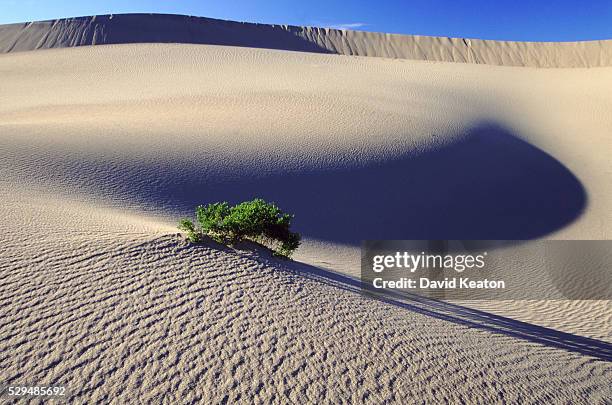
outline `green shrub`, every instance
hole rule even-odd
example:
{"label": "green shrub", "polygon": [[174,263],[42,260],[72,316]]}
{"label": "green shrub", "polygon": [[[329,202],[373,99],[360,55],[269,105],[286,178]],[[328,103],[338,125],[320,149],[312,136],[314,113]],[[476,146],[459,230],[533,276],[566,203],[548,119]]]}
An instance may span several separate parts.
{"label": "green shrub", "polygon": [[192,221],[183,218],[179,224],[179,228],[187,233],[187,238],[194,243],[201,240],[203,235],[207,235],[219,242],[232,244],[245,239],[256,241],[272,248],[276,255],[288,257],[298,248],[302,237],[297,233],[289,231],[293,215],[282,212],[275,204],[267,202],[261,199],[256,199],[231,206],[226,202],[214,203],[196,207],[196,218],[200,228],[195,227]]}
{"label": "green shrub", "polygon": [[199,242],[201,238],[199,233],[196,229],[192,221],[184,218],[179,221],[178,229],[185,231],[187,234],[187,239],[192,242]]}
{"label": "green shrub", "polygon": [[198,206],[196,209],[196,218],[202,229],[205,233],[224,233],[224,220],[230,213],[230,206],[226,201],[221,203],[214,203],[203,206]]}

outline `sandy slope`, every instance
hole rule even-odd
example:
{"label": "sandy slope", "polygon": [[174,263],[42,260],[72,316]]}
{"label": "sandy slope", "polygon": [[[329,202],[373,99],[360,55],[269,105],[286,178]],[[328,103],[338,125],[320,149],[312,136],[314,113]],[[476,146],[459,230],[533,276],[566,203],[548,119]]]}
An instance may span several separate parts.
{"label": "sandy slope", "polygon": [[[602,401],[610,395],[609,343],[611,334],[609,301],[487,303],[487,310],[565,332],[496,319],[465,308],[418,302],[382,302],[361,297],[346,278],[322,271],[320,267],[355,275],[359,240],[365,237],[411,238],[466,232],[465,237],[501,236],[501,228],[511,236],[610,239],[612,203],[610,148],[612,69],[538,69],[364,58],[202,45],[120,45],[17,53],[0,56],[0,188],[2,208],[0,269],[2,380],[65,383],[84,400],[152,398],[179,399],[293,399],[404,400],[411,397],[473,401]],[[239,200],[257,195],[274,200],[296,213],[296,226],[309,239],[297,256],[304,264],[278,263],[260,252],[226,250],[213,245],[190,249],[175,236],[173,224],[197,203],[221,199]],[[548,198],[561,188],[564,200]],[[498,223],[506,214],[513,222]]]}
{"label": "sandy slope", "polygon": [[[606,363],[586,356],[448,322],[391,304],[385,304],[310,277],[307,268],[303,274],[262,254],[225,252],[217,246],[193,249],[173,237],[98,235],[97,239],[73,237],[52,241],[48,239],[27,267],[14,268],[2,281],[2,379],[36,381],[42,384],[64,384],[74,393],[76,402],[161,402],[168,403],[241,401],[250,402],[369,402],[394,401],[402,404],[411,399],[486,402],[508,401],[513,402],[603,402],[608,395],[612,368]],[[4,253],[2,260],[19,260],[33,251],[24,242]]]}

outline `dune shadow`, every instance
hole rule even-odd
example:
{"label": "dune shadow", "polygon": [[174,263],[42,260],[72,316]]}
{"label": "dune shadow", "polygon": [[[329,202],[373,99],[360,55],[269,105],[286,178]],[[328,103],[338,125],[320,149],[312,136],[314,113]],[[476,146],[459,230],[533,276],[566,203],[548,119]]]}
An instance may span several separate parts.
{"label": "dune shadow", "polygon": [[[28,23],[26,32],[23,24],[13,24],[0,27],[6,38],[16,38],[11,46],[7,45],[5,52],[34,49],[109,44],[162,43],[217,45],[321,53],[332,53],[332,51],[308,37],[306,27],[239,22],[184,15],[127,13],[115,15],[101,15]],[[315,35],[323,30],[315,30]]]}
{"label": "dune shadow", "polygon": [[417,156],[407,155],[401,158],[357,168],[323,171],[304,171],[253,178],[245,177],[228,183],[215,179],[182,185],[180,181],[169,182],[165,193],[189,207],[215,199],[235,202],[256,197],[273,201],[283,208],[295,214],[295,229],[311,238],[356,245],[362,240],[389,239],[479,239],[522,240],[540,237],[563,227],[578,217],[587,203],[586,193],[580,181],[555,158],[515,136],[500,126],[488,124],[475,127],[454,143]]}
{"label": "dune shadow", "polygon": [[138,14],[123,14],[112,16],[97,16],[96,24],[103,25],[105,30],[107,43],[115,44],[130,43],[180,43],[233,46],[321,53],[331,53],[331,51],[304,37],[299,35],[304,28],[295,26],[261,24],[230,21],[202,17],[175,15],[153,14],[146,15]]}
{"label": "dune shadow", "polygon": [[[160,157],[145,161],[69,156],[60,148],[53,153],[50,148],[26,145],[9,168],[24,166],[23,161],[35,160],[37,169],[45,172],[45,181],[66,184],[76,192],[98,195],[158,212],[162,211],[176,217],[192,214],[196,205],[225,200],[234,203],[257,197],[276,202],[282,209],[295,214],[294,229],[306,237],[357,246],[364,240],[410,239],[415,240],[526,240],[541,237],[568,225],[582,213],[587,203],[587,195],[580,181],[558,160],[497,124],[484,123],[456,136],[454,142],[417,155],[408,153],[398,158],[346,168],[284,170],[274,158],[261,158],[261,164],[249,161],[239,168],[213,167],[215,161],[184,161]],[[265,166],[271,170],[254,172],[253,167]]]}

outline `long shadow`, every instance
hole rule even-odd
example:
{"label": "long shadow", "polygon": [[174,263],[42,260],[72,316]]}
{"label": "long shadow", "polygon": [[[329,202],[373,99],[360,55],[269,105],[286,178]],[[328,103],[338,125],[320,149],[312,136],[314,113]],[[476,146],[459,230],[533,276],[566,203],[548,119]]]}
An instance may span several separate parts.
{"label": "long shadow", "polygon": [[368,298],[375,299],[394,306],[471,328],[502,334],[547,346],[561,349],[593,357],[605,361],[612,361],[612,344],[595,339],[564,332],[536,325],[438,300],[417,295],[389,290],[382,291],[375,289],[371,286],[351,277],[299,262],[282,262],[258,251],[256,255],[257,260],[289,272],[339,288],[356,293],[365,294]]}
{"label": "long shadow", "polygon": [[468,131],[455,143],[417,156],[407,155],[398,159],[356,168],[337,170],[308,170],[250,178],[246,176],[234,181],[186,179],[192,184],[184,184],[177,178],[162,192],[185,203],[190,208],[199,203],[208,202],[213,195],[215,199],[236,202],[257,196],[273,201],[295,214],[295,228],[308,237],[358,246],[361,240],[390,239],[522,240],[541,237],[570,223],[580,215],[587,203],[587,195],[580,181],[561,163],[545,152],[529,144],[498,125],[482,124]]}

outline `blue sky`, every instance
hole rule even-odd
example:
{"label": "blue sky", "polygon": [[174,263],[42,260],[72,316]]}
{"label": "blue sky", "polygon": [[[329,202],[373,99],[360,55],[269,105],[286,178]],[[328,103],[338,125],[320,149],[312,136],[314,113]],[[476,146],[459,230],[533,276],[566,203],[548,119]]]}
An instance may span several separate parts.
{"label": "blue sky", "polygon": [[74,16],[115,13],[142,12],[185,14],[243,21],[333,27],[381,32],[491,39],[545,41],[562,41],[600,39],[612,39],[612,0],[453,0],[388,0],[366,1],[305,0],[295,1],[267,0],[222,0],[218,1],[194,0],[108,0],[96,2],[92,1],[46,0],[0,0],[0,23],[20,22]]}

